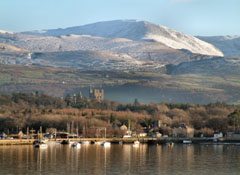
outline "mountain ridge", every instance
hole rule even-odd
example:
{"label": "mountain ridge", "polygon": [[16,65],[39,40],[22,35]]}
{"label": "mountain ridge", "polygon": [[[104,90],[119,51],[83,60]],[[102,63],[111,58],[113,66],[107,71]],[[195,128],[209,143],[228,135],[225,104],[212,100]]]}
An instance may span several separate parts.
{"label": "mountain ridge", "polygon": [[198,38],[212,44],[213,45],[217,48],[221,50],[225,56],[240,56],[240,36],[235,35],[231,36],[229,35],[225,35],[227,36],[195,36]]}
{"label": "mountain ridge", "polygon": [[163,44],[174,49],[186,49],[194,53],[208,55],[223,56],[222,52],[216,48],[212,45],[206,42],[194,37],[172,29],[145,21],[135,20],[115,20],[113,21],[106,21],[89,24],[81,26],[71,27],[63,29],[58,29],[44,30],[23,32],[21,33],[26,34],[42,36],[57,36],[74,34],[77,35],[87,35],[103,37],[108,38],[125,38],[136,41],[145,41],[158,42]]}

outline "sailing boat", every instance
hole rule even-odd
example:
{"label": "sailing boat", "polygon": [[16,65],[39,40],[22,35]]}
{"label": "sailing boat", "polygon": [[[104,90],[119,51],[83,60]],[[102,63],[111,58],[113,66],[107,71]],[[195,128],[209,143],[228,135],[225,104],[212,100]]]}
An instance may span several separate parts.
{"label": "sailing boat", "polygon": [[45,143],[47,142],[43,139],[42,138],[42,127],[40,127],[40,131],[41,137],[39,135],[39,131],[38,134],[38,141],[34,144],[34,148],[46,148],[49,146]]}
{"label": "sailing boat", "polygon": [[[105,141],[101,143],[101,146],[107,147],[111,146],[111,142],[109,142]],[[105,130],[105,140],[106,138],[106,128],[104,128]]]}
{"label": "sailing boat", "polygon": [[[70,123],[67,123],[67,133],[65,133],[67,138],[67,140],[64,140],[60,143],[63,144],[73,144],[74,142],[69,139],[69,132],[70,134],[73,132],[70,133],[70,129],[71,131],[70,127],[71,127]],[[73,123],[72,122],[72,124],[73,124]],[[72,127],[73,127],[73,126],[72,125]]]}

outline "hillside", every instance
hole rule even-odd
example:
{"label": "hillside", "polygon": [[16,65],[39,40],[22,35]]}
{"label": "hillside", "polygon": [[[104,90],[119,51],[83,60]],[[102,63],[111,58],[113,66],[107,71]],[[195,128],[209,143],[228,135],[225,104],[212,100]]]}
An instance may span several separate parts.
{"label": "hillside", "polygon": [[212,44],[216,47],[222,51],[225,56],[240,56],[240,36],[211,36],[207,37],[203,36],[196,36],[200,39],[207,42]]}
{"label": "hillside", "polygon": [[172,75],[192,74],[205,75],[219,76],[223,77],[228,76],[240,76],[240,57],[226,57],[224,58],[220,57],[218,58],[206,59],[189,62],[185,62],[178,65],[169,65],[168,68],[168,73]]}
{"label": "hillside", "polygon": [[10,65],[0,65],[0,93],[23,92],[33,92],[38,91],[53,96],[61,97],[68,93],[72,94],[81,91],[85,97],[88,97],[88,93],[89,87],[104,88],[105,92],[105,98],[126,103],[133,102],[135,98],[138,98],[140,102],[146,103],[151,102],[176,102],[183,103],[206,104],[211,102],[222,101],[230,103],[239,103],[240,96],[239,92],[240,88],[239,74],[222,76],[214,75],[187,74],[177,75],[169,75],[157,73],[137,72],[107,71],[89,71],[72,68],[57,68],[47,67]]}
{"label": "hillside", "polygon": [[29,64],[30,52],[24,49],[18,48],[12,45],[1,43],[0,44],[0,64]]}
{"label": "hillside", "polygon": [[20,34],[0,34],[0,43],[5,43],[17,47],[28,50],[32,52],[39,52],[43,53],[48,52],[57,52],[64,53],[64,51],[76,51],[80,50],[91,51],[108,51],[116,53],[114,54],[122,53],[139,60],[154,61],[158,61],[167,64],[178,64],[182,62],[190,61],[198,59],[211,58],[211,56],[207,56],[182,52],[168,47],[160,43],[156,42],[143,42],[133,41],[126,39],[122,39],[118,38],[114,39],[100,37],[96,37],[83,35],[74,35],[55,37],[49,36],[51,37],[36,36]]}
{"label": "hillside", "polygon": [[165,66],[159,62],[138,60],[126,54],[115,53],[108,51],[82,51],[77,51],[54,52],[36,53],[31,54],[31,63],[35,65],[47,66],[58,67],[73,67],[90,70],[102,70],[129,71],[141,71],[160,72],[164,70]]}
{"label": "hillside", "polygon": [[109,38],[124,38],[136,41],[152,41],[157,42],[174,49],[183,49],[188,50],[193,53],[207,55],[224,56],[221,52],[212,45],[197,38],[169,28],[144,21],[132,20],[116,20],[114,21],[108,21],[95,23],[82,26],[66,28],[67,29],[58,29],[46,30],[23,32],[25,34],[44,36],[57,36],[74,34],[77,35],[88,35]]}

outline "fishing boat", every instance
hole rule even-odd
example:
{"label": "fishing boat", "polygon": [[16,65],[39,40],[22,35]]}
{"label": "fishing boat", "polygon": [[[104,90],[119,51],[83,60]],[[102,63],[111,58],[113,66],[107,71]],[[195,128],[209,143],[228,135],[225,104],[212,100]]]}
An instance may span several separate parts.
{"label": "fishing boat", "polygon": [[80,148],[81,146],[81,144],[76,141],[77,142],[72,143],[71,146],[73,147]]}

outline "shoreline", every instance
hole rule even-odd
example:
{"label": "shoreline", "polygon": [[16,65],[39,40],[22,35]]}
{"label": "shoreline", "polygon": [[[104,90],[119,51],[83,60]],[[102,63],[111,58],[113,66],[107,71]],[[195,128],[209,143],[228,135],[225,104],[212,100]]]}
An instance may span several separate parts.
{"label": "shoreline", "polygon": [[[120,141],[125,144],[130,144],[137,140],[141,143],[150,144],[165,144],[170,142],[177,143],[183,143],[183,140],[186,140],[191,141],[192,144],[240,144],[240,139],[238,138],[221,138],[217,139],[211,138],[138,138],[132,137],[134,138],[73,138],[69,139],[69,140],[80,141],[78,142],[85,141],[89,141],[93,143],[97,141],[107,141],[113,143],[119,143]],[[36,139],[1,139],[0,141],[0,145],[32,145],[38,140]],[[47,139],[50,141],[59,141],[68,140],[67,138],[59,138],[55,139]]]}

